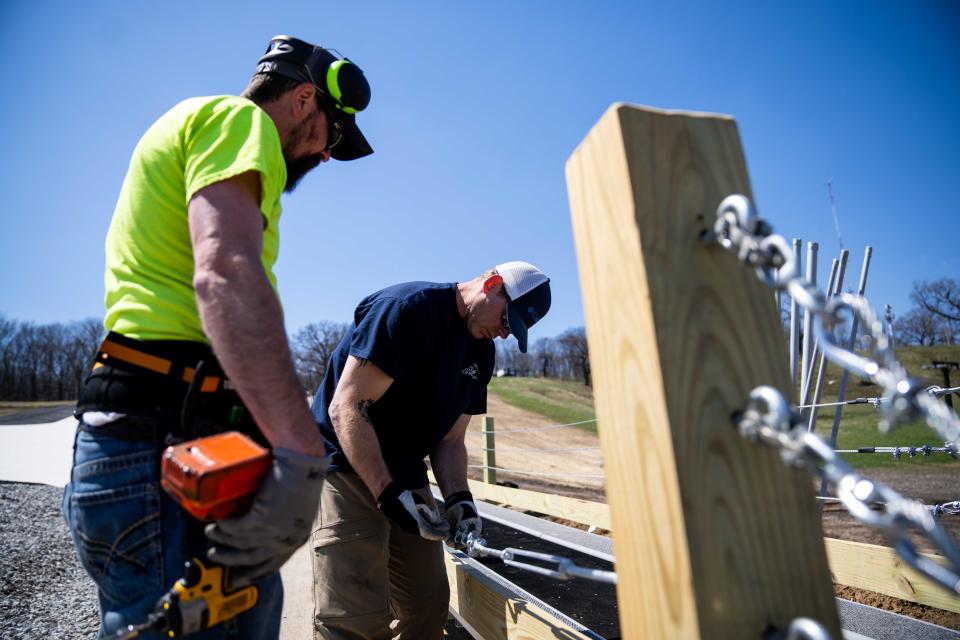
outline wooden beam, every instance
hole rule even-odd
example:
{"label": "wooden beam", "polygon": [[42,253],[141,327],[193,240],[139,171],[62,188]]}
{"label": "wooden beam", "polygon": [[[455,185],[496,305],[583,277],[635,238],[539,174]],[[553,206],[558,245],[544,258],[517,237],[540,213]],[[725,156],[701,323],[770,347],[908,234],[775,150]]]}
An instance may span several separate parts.
{"label": "wooden beam", "polygon": [[[584,525],[606,530],[611,529],[609,506],[605,504],[570,497],[484,483],[468,479],[469,488],[472,494],[476,498],[575,522]],[[429,472],[431,482],[435,483],[435,477]]]}
{"label": "wooden beam", "polygon": [[448,553],[444,553],[451,595],[449,607],[454,612],[486,640],[553,640],[557,638],[589,640],[587,636],[522,599],[518,598],[508,589]]}
{"label": "wooden beam", "polygon": [[[950,611],[960,614],[960,597],[952,596],[943,589],[905,564],[892,548],[862,543],[826,538],[825,542],[831,570],[835,582]],[[931,554],[923,554],[936,561],[942,561],[942,557]]]}
{"label": "wooden beam", "polygon": [[[952,596],[923,576],[914,571],[902,561],[891,547],[824,538],[830,572],[834,583],[860,588],[960,614],[960,598]],[[607,504],[562,496],[500,486],[469,480],[470,490],[476,498],[604,529],[610,530],[610,512]],[[942,557],[934,554],[923,554],[936,561],[943,562]],[[430,481],[436,483],[430,471]]]}
{"label": "wooden beam", "polygon": [[713,224],[717,204],[729,193],[751,193],[735,120],[726,116],[664,111],[617,104],[608,110],[567,162],[566,173],[587,326],[600,439],[607,475],[606,487],[617,559],[619,609],[623,638],[699,637],[756,638],[772,627],[784,631],[795,617],[808,616],[820,622],[834,638],[841,635],[810,476],[785,467],[776,451],[742,440],[730,421],[756,385],[771,384],[793,399],[782,332],[771,293],[727,251],[703,246],[699,234]]}

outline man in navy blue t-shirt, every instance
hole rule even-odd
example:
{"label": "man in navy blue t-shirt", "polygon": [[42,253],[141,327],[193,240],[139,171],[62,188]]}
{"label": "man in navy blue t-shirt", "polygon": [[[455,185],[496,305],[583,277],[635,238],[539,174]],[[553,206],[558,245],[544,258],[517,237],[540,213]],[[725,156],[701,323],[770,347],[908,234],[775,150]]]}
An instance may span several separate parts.
{"label": "man in navy blue t-shirt", "polygon": [[[440,540],[458,543],[469,533],[479,534],[483,527],[467,485],[467,455],[463,438],[471,415],[486,413],[486,390],[494,365],[494,337],[516,336],[521,352],[526,352],[527,330],[548,312],[551,299],[548,277],[527,262],[509,262],[464,283],[410,282],[389,287],[366,297],[355,310],[354,322],[332,355],[312,409],[332,458],[311,540],[314,568],[315,638],[442,638],[449,596]],[[442,511],[431,495],[424,460],[428,455],[446,506]]]}

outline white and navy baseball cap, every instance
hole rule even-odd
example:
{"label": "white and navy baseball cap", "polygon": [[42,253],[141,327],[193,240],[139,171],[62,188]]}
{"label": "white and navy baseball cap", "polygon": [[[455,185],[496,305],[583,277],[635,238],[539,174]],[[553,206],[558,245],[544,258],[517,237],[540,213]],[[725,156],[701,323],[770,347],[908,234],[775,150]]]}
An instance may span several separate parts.
{"label": "white and navy baseball cap", "polygon": [[520,260],[497,265],[495,269],[502,278],[504,289],[507,295],[507,316],[510,333],[516,337],[521,353],[527,353],[527,330],[547,314],[551,305],[551,292],[548,277],[534,265]]}

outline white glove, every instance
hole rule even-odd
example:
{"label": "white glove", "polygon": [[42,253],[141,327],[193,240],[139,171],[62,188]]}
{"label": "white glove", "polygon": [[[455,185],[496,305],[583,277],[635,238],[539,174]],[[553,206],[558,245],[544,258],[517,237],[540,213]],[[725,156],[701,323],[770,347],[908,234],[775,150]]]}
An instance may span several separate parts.
{"label": "white glove", "polygon": [[388,518],[405,532],[421,536],[426,539],[439,541],[447,538],[449,530],[448,524],[443,518],[428,485],[415,490],[403,490],[395,482],[391,482],[377,498],[377,506]]}
{"label": "white glove", "polygon": [[450,535],[448,539],[453,545],[459,548],[464,548],[467,536],[471,533],[478,537],[482,532],[483,524],[470,491],[461,491],[448,496],[445,501],[445,518],[450,528]]}

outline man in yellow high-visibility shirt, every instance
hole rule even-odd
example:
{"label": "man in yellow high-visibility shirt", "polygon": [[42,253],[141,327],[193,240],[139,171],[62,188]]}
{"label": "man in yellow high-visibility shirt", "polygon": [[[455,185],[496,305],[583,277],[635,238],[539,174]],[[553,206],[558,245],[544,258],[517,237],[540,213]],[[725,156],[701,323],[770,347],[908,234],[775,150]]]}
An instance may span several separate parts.
{"label": "man in yellow high-visibility shirt", "polygon": [[[106,337],[82,389],[76,412],[79,421],[71,481],[65,491],[63,507],[81,563],[97,584],[102,616],[101,636],[143,621],[161,596],[183,572],[184,561],[194,556],[210,558],[232,568],[234,581],[259,586],[258,606],[194,638],[277,638],[283,601],[279,568],[308,537],[328,464],[323,442],[295,375],[272,270],[277,255],[281,192],[290,192],[307,172],[328,159],[351,160],[373,153],[355,121],[370,99],[370,87],[358,66],[324,49],[286,35],[272,39],[243,95],[192,98],[175,106],[148,129],[135,148],[106,239]],[[272,448],[273,465],[247,514],[203,527],[160,490],[160,454],[167,444],[231,429],[242,430]]]}

